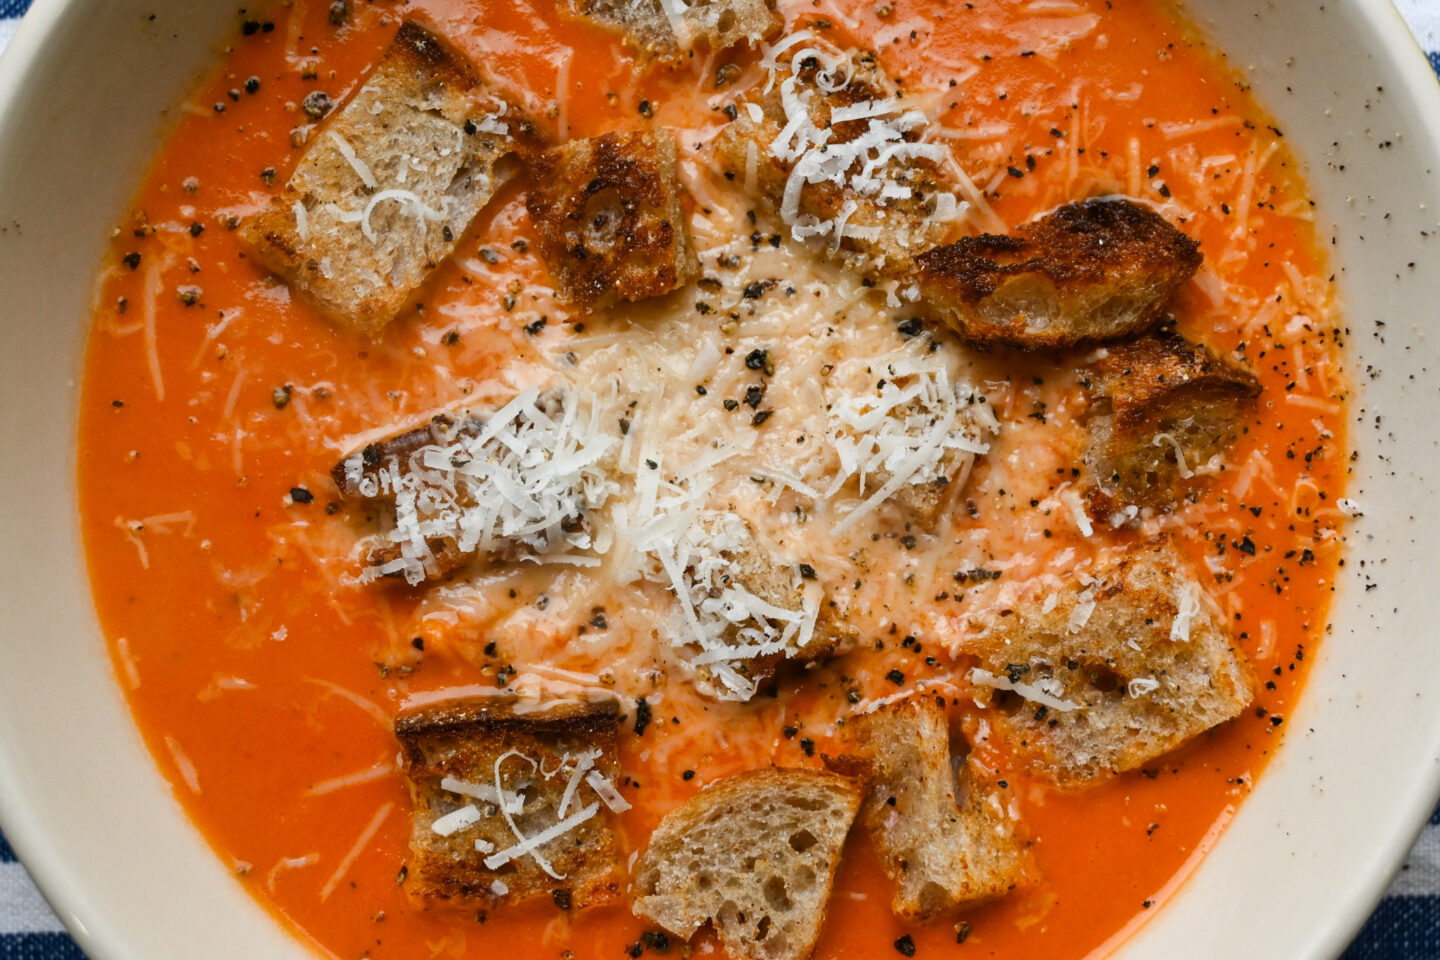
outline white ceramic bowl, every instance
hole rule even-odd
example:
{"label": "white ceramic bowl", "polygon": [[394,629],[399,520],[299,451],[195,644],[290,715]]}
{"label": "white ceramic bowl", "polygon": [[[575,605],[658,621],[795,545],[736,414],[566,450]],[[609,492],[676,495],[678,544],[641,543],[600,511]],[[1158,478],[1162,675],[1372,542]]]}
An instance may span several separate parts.
{"label": "white ceramic bowl", "polygon": [[[1337,956],[1374,904],[1435,800],[1440,783],[1440,646],[1435,635],[1435,572],[1440,569],[1440,453],[1440,342],[1429,331],[1440,288],[1440,90],[1389,0],[1200,0],[1190,12],[1275,116],[1307,170],[1346,304],[1355,387],[1352,442],[1359,452],[1351,489],[1366,513],[1349,531],[1350,550],[1333,620],[1283,751],[1180,896],[1118,950],[1118,956],[1316,958]],[[93,284],[111,225],[119,220],[178,102],[236,22],[235,4],[180,0],[38,0],[0,64],[0,450],[6,451],[0,498],[9,549],[0,566],[0,820],[7,835],[81,945],[98,960],[301,958],[313,954],[242,891],[188,821],[131,724],[92,612],[75,509],[77,391]]]}

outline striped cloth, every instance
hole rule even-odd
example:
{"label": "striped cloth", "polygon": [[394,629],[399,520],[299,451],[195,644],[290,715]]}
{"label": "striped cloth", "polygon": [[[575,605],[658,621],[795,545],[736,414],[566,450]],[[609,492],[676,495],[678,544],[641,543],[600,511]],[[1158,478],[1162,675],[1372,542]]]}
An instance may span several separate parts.
{"label": "striped cloth", "polygon": [[[1389,892],[1341,960],[1440,960],[1440,809],[1435,811]],[[0,834],[0,960],[85,960],[84,954],[64,932],[63,927],[32,884],[6,840]],[[1417,37],[1436,71],[1440,75],[1440,0],[1394,0]],[[0,51],[5,46],[32,0],[0,0]]]}

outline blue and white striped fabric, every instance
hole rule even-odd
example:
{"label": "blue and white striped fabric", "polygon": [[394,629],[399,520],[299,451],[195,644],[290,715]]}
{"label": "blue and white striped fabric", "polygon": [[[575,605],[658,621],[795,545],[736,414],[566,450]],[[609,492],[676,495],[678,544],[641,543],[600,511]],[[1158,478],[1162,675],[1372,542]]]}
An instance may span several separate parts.
{"label": "blue and white striped fabric", "polygon": [[[1342,960],[1440,960],[1440,809],[1436,809],[1396,881]],[[85,960],[84,955],[70,938],[28,878],[5,839],[0,834],[0,960]],[[1394,0],[1418,38],[1436,72],[1440,75],[1440,0]],[[0,51],[9,40],[32,0],[0,0]]]}

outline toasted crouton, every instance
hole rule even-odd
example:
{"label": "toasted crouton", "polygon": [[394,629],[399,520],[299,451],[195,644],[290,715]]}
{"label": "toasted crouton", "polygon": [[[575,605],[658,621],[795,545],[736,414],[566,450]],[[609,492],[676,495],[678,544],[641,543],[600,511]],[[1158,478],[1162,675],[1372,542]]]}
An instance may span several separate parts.
{"label": "toasted crouton", "polygon": [[[955,203],[954,193],[939,169],[947,150],[939,145],[919,143],[924,116],[906,108],[895,85],[870,54],[852,56],[833,53],[834,69],[813,55],[756,101],[743,103],[715,143],[716,162],[723,173],[775,207],[795,239],[823,238],[827,251],[870,276],[897,277],[908,275],[916,255],[943,241],[950,231],[943,202]],[[787,101],[804,114],[791,117]],[[885,131],[882,139],[873,139],[876,129]]]}
{"label": "toasted crouton", "polygon": [[718,781],[663,818],[634,868],[632,912],[678,937],[689,939],[707,922],[712,924],[727,954],[736,960],[804,960],[812,953],[821,927],[844,842],[860,803],[860,789],[848,778],[824,771],[805,769],[754,770]]}
{"label": "toasted crouton", "polygon": [[284,279],[337,325],[371,334],[391,321],[440,262],[447,258],[502,179],[501,162],[520,146],[534,143],[533,131],[518,109],[486,87],[472,64],[418,24],[407,20],[372,75],[348,103],[315,132],[285,188],[243,226],[242,239],[261,265]]}
{"label": "toasted crouton", "polygon": [[437,416],[428,424],[367,445],[343,458],[332,470],[332,477],[343,498],[382,507],[387,524],[371,539],[361,580],[403,576],[412,585],[445,577],[480,554],[516,559],[589,544],[589,516],[614,489],[607,477],[607,454],[617,440],[593,429],[596,412],[571,391],[558,388],[542,392],[531,388],[498,409]]}
{"label": "toasted crouton", "polygon": [[1138,767],[1242,712],[1253,697],[1253,675],[1214,603],[1167,540],[1157,539],[1127,548],[1116,558],[1048,596],[1028,596],[1007,615],[996,619],[971,681],[997,690],[994,727],[1038,773],[1067,788],[1077,788]]}
{"label": "toasted crouton", "polygon": [[533,186],[526,201],[542,251],[566,296],[589,308],[600,309],[620,300],[637,301],[670,293],[697,277],[698,267],[681,201],[673,132],[663,129],[607,134],[594,139],[573,141],[537,156],[531,169]]}
{"label": "toasted crouton", "polygon": [[628,43],[645,57],[673,59],[687,53],[702,42],[715,54],[745,42],[755,49],[784,24],[770,0],[695,0],[675,5],[679,9],[667,14],[666,0],[568,0],[571,10],[577,15],[620,31]]}
{"label": "toasted crouton", "polygon": [[1128,507],[1168,508],[1212,470],[1213,462],[1238,438],[1244,416],[1261,389],[1253,373],[1167,330],[1110,346],[1093,365],[1094,402],[1088,416],[1084,482],[1092,512],[1103,518]]}
{"label": "toasted crouton", "polygon": [[[918,694],[854,718],[847,727],[855,738],[856,753],[872,777],[861,814],[888,876],[896,884],[891,910],[902,919],[924,921],[958,907],[1002,896],[1028,880],[1026,856],[1007,808],[1008,799],[994,776],[965,761],[952,769],[948,721],[943,706],[932,697]],[[833,766],[844,772],[850,758],[840,758]]]}
{"label": "toasted crouton", "polygon": [[[805,662],[823,658],[854,639],[856,631],[847,621],[845,608],[825,601],[820,583],[803,578],[800,562],[758,539],[751,524],[730,511],[707,511],[685,538],[680,559],[695,620],[685,617],[690,645],[699,649],[699,675],[719,697],[750,699],[760,685],[773,676],[783,662]],[[693,635],[697,629],[705,639]]]}
{"label": "toasted crouton", "polygon": [[615,812],[629,806],[617,791],[616,739],[619,720],[615,704],[560,700],[543,709],[518,714],[510,703],[487,698],[441,702],[399,716],[395,728],[414,805],[406,890],[422,901],[512,903],[546,895],[577,908],[614,899],[620,887],[620,854],[613,830]]}
{"label": "toasted crouton", "polygon": [[1094,199],[1065,205],[1039,219],[1019,227],[1009,236],[985,235],[965,238],[917,257],[920,292],[930,313],[970,341],[1005,344],[1026,349],[1052,349],[1134,335],[1159,320],[1168,302],[1193,275],[1203,260],[1197,244],[1149,208],[1125,199]]}

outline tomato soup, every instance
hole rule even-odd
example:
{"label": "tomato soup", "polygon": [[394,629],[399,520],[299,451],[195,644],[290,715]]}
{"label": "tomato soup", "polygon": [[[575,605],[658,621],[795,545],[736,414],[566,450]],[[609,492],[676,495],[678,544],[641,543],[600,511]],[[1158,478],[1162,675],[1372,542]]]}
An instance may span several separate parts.
{"label": "tomato soup", "polygon": [[[647,65],[611,32],[532,0],[430,0],[330,3],[296,0],[243,12],[216,66],[185,103],[117,232],[98,288],[79,419],[79,504],[97,609],[121,684],[158,766],[234,878],[321,953],[344,958],[615,957],[659,949],[624,901],[568,912],[551,903],[421,907],[404,885],[410,807],[392,724],[400,710],[458,691],[502,687],[534,698],[610,691],[621,703],[625,810],[617,830],[628,857],[665,815],[717,777],[763,766],[816,766],[846,748],[844,717],[906,690],[948,690],[976,752],[1006,776],[1041,881],[1001,899],[922,926],[891,915],[891,886],[861,830],[848,841],[816,957],[890,957],[907,934],[917,955],[1078,958],[1105,951],[1175,896],[1280,747],[1312,653],[1324,634],[1346,508],[1343,340],[1313,207],[1282,132],[1215,52],[1159,0],[782,1],[787,31],[821,22],[840,46],[869,49],[909,95],[930,98],[933,132],[973,188],[963,230],[1003,232],[1072,200],[1114,194],[1145,201],[1200,244],[1206,261],[1172,306],[1180,332],[1249,366],[1262,384],[1258,404],[1204,494],[1138,529],[1086,531],[1075,522],[1071,481],[1086,352],[968,351],[936,332],[1000,422],[942,531],[863,533],[814,561],[851,595],[857,645],[742,702],[708,697],[656,658],[653,633],[670,597],[653,584],[604,584],[582,568],[495,563],[428,587],[361,582],[357,546],[371,518],[341,502],[330,469],[362,444],[468,403],[489,402],[556,369],[587,383],[670,356],[682,382],[707,341],[745,353],[766,346],[781,373],[809,362],[807,337],[842,358],[905,350],[892,331],[908,307],[784,238],[778,218],[713,170],[702,147],[726,121],[723,63],[757,71],[758,52]],[[360,88],[404,18],[420,17],[520,97],[558,141],[662,124],[676,130],[702,271],[718,273],[738,240],[752,276],[776,279],[776,303],[709,317],[687,303],[643,303],[591,319],[564,302],[533,246],[522,175],[504,185],[406,312],[373,339],[338,329],[247,257],[236,228],[280,190],[317,127],[304,104],[318,90],[340,103]],[[1097,538],[1124,543],[1161,532],[1192,560],[1259,679],[1248,711],[1139,769],[1073,794],[1046,784],[975,733],[987,707],[964,696],[968,635],[1016,586],[1098,555]],[[770,395],[775,415],[754,450],[780,449],[801,395]],[[795,489],[765,476],[752,485],[776,515],[794,516]],[[740,379],[653,403],[718,405]],[[707,932],[668,951],[720,952]],[[697,436],[712,414],[675,414]],[[804,545],[805,529],[786,525],[775,536]]]}

